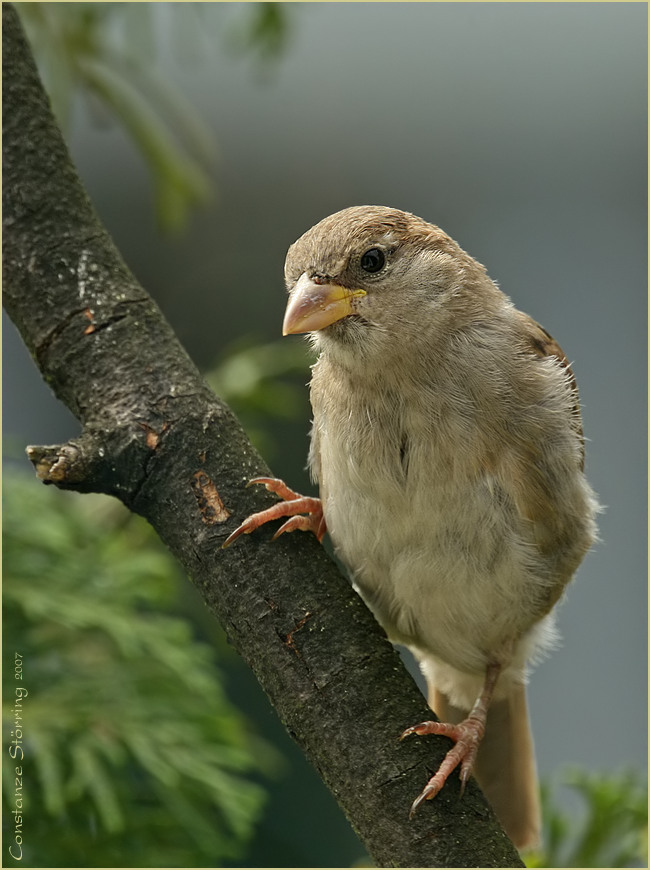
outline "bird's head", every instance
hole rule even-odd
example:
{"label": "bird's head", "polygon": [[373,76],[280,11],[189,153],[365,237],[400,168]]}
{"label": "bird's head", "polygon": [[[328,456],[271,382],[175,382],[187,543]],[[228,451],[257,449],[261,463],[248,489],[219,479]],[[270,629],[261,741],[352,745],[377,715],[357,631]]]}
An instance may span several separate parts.
{"label": "bird's head", "polygon": [[318,347],[369,353],[383,353],[434,329],[443,329],[457,307],[465,307],[462,298],[473,285],[489,282],[484,269],[439,228],[409,213],[381,206],[360,206],[346,209],[327,217],[308,231],[289,248],[285,265],[285,276],[289,297],[283,325],[283,334],[312,332]]}

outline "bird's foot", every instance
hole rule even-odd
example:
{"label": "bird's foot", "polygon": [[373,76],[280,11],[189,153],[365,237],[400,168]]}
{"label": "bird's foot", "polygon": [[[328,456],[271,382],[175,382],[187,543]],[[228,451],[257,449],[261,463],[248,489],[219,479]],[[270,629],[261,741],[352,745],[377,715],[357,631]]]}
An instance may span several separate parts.
{"label": "bird's foot", "polygon": [[322,510],[321,499],[303,496],[290,489],[282,480],[265,477],[251,479],[248,485],[255,484],[262,484],[270,491],[278,495],[283,501],[265,510],[251,515],[236,529],[231,533],[221,547],[225,548],[235,541],[241,534],[249,534],[267,522],[285,517],[289,517],[273,536],[273,541],[281,534],[297,530],[310,531],[314,533],[320,543],[326,532],[326,525]]}
{"label": "bird's foot", "polygon": [[461,795],[470,776],[485,728],[485,721],[479,717],[471,716],[457,724],[452,724],[430,721],[423,722],[405,730],[399,738],[402,739],[413,734],[419,735],[436,734],[448,737],[455,741],[455,745],[449,750],[435,775],[431,778],[421,793],[412,804],[409,815],[411,819],[421,803],[436,796],[442,788],[452,771],[460,764]]}

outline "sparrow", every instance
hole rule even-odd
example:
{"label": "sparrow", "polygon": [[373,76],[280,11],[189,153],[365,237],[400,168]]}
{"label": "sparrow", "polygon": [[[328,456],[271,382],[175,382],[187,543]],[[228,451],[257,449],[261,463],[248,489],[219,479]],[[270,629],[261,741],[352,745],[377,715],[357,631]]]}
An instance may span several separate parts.
{"label": "sparrow", "polygon": [[404,211],[378,206],[347,207],[317,223],[289,248],[284,269],[289,296],[282,334],[307,333],[320,356],[312,369],[310,395],[313,415],[308,465],[321,498],[303,497],[275,478],[254,479],[281,497],[273,507],[247,518],[229,537],[224,546],[273,519],[286,519],[274,536],[298,529],[329,536],[353,583],[390,639],[411,649],[426,679],[429,704],[439,719],[411,726],[401,736],[439,734],[452,738],[453,746],[410,810],[436,795],[454,769],[459,768],[462,788],[473,772],[509,836],[520,850],[537,846],[540,835],[539,797],[525,686],[530,665],[555,643],[554,609],[596,535],[597,498],[584,477],[584,441],[576,382],[566,356],[548,332],[514,306],[479,263],[438,227]]}

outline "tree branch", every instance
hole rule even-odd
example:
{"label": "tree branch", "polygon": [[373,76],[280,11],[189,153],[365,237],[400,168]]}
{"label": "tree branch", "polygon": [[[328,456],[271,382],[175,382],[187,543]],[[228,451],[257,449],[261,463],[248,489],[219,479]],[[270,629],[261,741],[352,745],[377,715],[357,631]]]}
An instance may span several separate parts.
{"label": "tree branch", "polygon": [[269,473],[229,409],[210,392],[152,300],[135,281],[91,207],[68,156],[13,8],[3,5],[3,137],[4,303],[50,387],[81,421],[81,434],[67,444],[27,449],[40,479],[63,488],[109,493],[148,519],[191,577],[237,649],[253,669],[289,731],[320,772],[378,866],[524,866],[473,782],[461,800],[456,778],[409,823],[408,808],[449,745],[443,737],[396,741],[403,728],[430,717],[430,711],[373,617],[315,540],[295,533],[270,544],[270,532],[263,530],[224,552],[220,544],[241,518],[274,502],[263,490],[243,486],[250,477]]}

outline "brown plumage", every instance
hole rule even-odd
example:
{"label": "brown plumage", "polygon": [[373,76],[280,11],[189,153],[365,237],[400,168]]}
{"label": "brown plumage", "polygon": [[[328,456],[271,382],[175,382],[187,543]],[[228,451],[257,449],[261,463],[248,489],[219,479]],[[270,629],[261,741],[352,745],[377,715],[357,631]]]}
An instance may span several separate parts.
{"label": "brown plumage", "polygon": [[408,213],[382,207],[348,208],[321,221],[290,247],[284,269],[289,295],[283,333],[309,332],[320,355],[310,383],[313,420],[309,463],[320,490],[320,502],[305,502],[278,481],[261,480],[286,501],[243,522],[226,543],[279,515],[291,517],[280,530],[311,529],[321,540],[326,528],[356,587],[391,639],[412,649],[428,682],[430,705],[443,721],[420,723],[403,734],[443,733],[456,742],[412,808],[435,795],[457,765],[464,783],[473,769],[513,841],[522,849],[536,844],[539,836],[539,807],[533,750],[526,708],[525,685],[528,661],[553,644],[553,608],[595,537],[596,500],[583,475],[584,447],[576,383],[565,355],[547,332],[515,307],[487,275],[485,269],[438,228]]}

